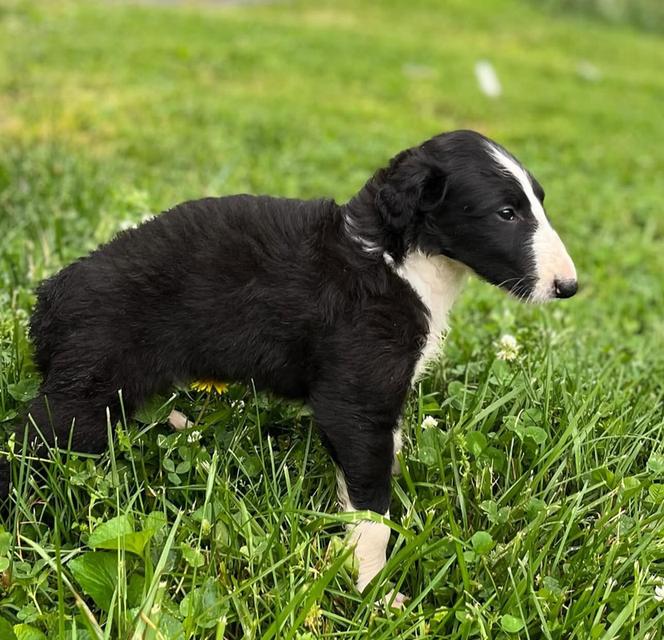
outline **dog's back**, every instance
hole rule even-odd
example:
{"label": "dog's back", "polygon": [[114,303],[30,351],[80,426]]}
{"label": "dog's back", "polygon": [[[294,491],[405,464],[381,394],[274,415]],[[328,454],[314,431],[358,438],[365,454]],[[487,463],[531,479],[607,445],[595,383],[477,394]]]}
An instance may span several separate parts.
{"label": "dog's back", "polygon": [[65,432],[75,450],[100,451],[106,444],[106,409],[113,423],[123,412],[129,416],[147,397],[174,384],[202,377],[235,380],[249,380],[290,397],[306,397],[318,348],[311,336],[325,336],[325,328],[357,301],[364,280],[374,287],[386,279],[384,262],[372,260],[374,274],[367,278],[367,268],[353,268],[348,261],[367,260],[345,244],[338,207],[331,201],[297,201],[246,195],[186,202],[134,229],[127,230],[88,256],[68,266],[39,287],[30,332],[35,348],[35,360],[43,378],[39,396],[28,409],[47,441],[66,445]]}

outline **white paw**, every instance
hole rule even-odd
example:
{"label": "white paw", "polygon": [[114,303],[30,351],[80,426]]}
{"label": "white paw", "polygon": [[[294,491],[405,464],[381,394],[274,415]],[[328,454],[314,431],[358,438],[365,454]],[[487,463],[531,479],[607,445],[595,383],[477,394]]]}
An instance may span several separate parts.
{"label": "white paw", "polygon": [[383,603],[387,609],[403,609],[406,605],[406,604],[410,599],[409,597],[399,592],[395,593],[392,589],[383,599]]}
{"label": "white paw", "polygon": [[184,414],[176,410],[172,410],[168,417],[168,422],[172,428],[178,431],[184,430],[193,425],[187,418]]}

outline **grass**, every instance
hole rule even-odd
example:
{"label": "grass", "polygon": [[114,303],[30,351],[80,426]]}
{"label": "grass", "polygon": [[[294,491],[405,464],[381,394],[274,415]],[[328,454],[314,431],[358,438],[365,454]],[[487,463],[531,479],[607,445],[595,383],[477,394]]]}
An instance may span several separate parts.
{"label": "grass", "polygon": [[[352,569],[343,546],[343,515],[336,512],[333,469],[315,434],[308,410],[235,384],[221,397],[179,388],[117,427],[113,450],[97,458],[56,453],[43,479],[24,461],[15,505],[4,514],[0,542],[0,638],[45,638],[400,638],[661,639],[664,607],[654,596],[664,572],[664,358],[662,217],[664,41],[656,35],[548,10],[526,1],[444,2],[296,2],[234,6],[204,4],[196,7],[5,0],[0,7],[0,425],[7,434],[37,385],[25,331],[35,284],[126,225],[188,198],[245,191],[306,197],[329,195],[344,201],[393,153],[442,130],[470,126],[501,140],[530,167],[546,188],[549,213],[576,261],[582,290],[566,304],[534,308],[520,305],[479,281],[473,281],[456,308],[441,363],[413,394],[403,417],[407,442],[391,508],[392,544],[387,568],[363,598],[352,590]],[[491,60],[503,82],[504,95],[494,102],[478,92],[472,68],[481,57]],[[172,434],[162,421],[172,404],[199,420],[195,433]],[[413,596],[405,612],[388,612],[370,603],[394,586]],[[515,361],[496,358],[501,335],[514,334],[521,348]],[[435,417],[438,426],[422,428],[424,416]]]}
{"label": "grass", "polygon": [[594,16],[605,21],[615,23],[628,23],[644,30],[662,33],[664,29],[664,8],[658,0],[544,0],[554,11],[571,11]]}

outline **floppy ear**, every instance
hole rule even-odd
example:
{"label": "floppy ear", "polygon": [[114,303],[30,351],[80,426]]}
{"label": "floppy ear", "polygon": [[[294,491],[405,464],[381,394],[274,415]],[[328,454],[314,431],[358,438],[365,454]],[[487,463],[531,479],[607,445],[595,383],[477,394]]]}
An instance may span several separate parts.
{"label": "floppy ear", "polygon": [[447,188],[447,183],[443,172],[438,168],[424,163],[417,155],[410,152],[404,152],[393,159],[387,173],[385,182],[376,193],[375,200],[376,207],[386,225],[398,230],[405,228],[413,219],[418,212],[434,210],[444,199]]}
{"label": "floppy ear", "polygon": [[425,211],[430,211],[439,207],[444,200],[447,193],[448,185],[447,177],[441,169],[437,167],[429,167],[428,173],[420,195],[420,210]]}

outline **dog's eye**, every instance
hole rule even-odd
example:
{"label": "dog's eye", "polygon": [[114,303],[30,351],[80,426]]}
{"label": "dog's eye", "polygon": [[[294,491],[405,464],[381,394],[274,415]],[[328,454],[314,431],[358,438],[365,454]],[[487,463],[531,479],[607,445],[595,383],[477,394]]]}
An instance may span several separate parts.
{"label": "dog's eye", "polygon": [[514,209],[511,207],[504,207],[497,212],[500,217],[504,220],[509,221],[513,221],[517,218]]}

